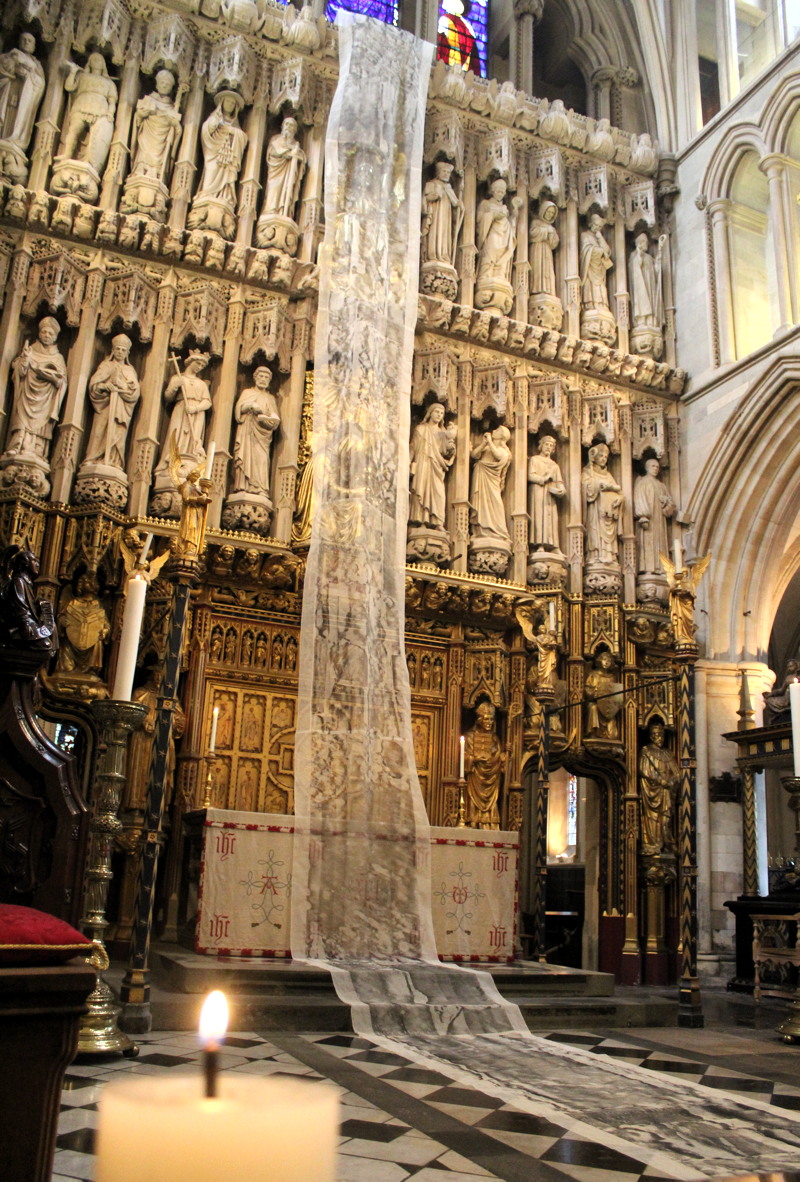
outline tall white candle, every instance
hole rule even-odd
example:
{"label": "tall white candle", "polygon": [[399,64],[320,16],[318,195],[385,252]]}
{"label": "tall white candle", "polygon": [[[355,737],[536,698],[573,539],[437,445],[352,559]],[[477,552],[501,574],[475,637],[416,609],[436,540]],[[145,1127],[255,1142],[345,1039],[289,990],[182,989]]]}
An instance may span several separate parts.
{"label": "tall white candle", "polygon": [[269,1079],[223,1071],[218,1078],[217,1096],[204,1097],[200,1073],[175,1077],[134,1076],[105,1085],[100,1103],[96,1167],[97,1182],[245,1182],[271,1178],[283,1182],[335,1182],[338,1132],[339,1093],[331,1084],[289,1079]]}
{"label": "tall white candle", "polygon": [[684,568],[684,563],[682,543],[679,538],[675,538],[673,542],[673,554],[675,570],[681,572]]}
{"label": "tall white candle", "polygon": [[128,580],[116,669],[111,695],[112,700],[130,702],[148,583],[144,574],[140,571],[135,571]]}
{"label": "tall white candle", "polygon": [[149,549],[153,539],[153,534],[149,532],[146,536],[145,542],[136,564],[141,567],[144,567]]}
{"label": "tall white candle", "polygon": [[205,474],[206,478],[211,479],[216,446],[216,442],[212,441],[209,446],[207,457]]}
{"label": "tall white candle", "polygon": [[212,720],[210,737],[208,750],[212,754],[215,750],[217,730],[219,717],[219,706],[214,706],[212,713]]}
{"label": "tall white candle", "polygon": [[549,616],[550,630],[555,632],[555,607],[554,603],[550,600],[549,605]]}
{"label": "tall white candle", "polygon": [[789,684],[789,694],[791,715],[794,776],[800,779],[800,682],[796,679]]}
{"label": "tall white candle", "polygon": [[465,735],[460,735],[460,751],[459,774],[459,778],[463,779],[465,775]]}

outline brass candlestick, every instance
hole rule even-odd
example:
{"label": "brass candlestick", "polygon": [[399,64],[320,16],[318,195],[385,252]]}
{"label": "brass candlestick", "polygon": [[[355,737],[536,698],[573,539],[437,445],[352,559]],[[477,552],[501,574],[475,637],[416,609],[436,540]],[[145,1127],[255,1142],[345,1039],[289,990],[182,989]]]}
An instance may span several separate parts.
{"label": "brass candlestick", "polygon": [[458,803],[457,826],[460,828],[468,827],[466,815],[466,796],[465,792],[466,786],[466,781],[464,777],[458,779]]}
{"label": "brass candlestick", "polygon": [[209,749],[204,758],[206,766],[206,776],[204,794],[202,804],[202,808],[206,810],[212,807],[213,799],[213,775],[214,751]]}
{"label": "brass candlestick", "polygon": [[92,702],[92,710],[97,720],[100,742],[93,794],[89,852],[87,862],[87,888],[83,928],[93,941],[93,950],[89,959],[98,972],[96,987],[87,1000],[88,1011],[81,1021],[78,1045],[78,1054],[119,1054],[136,1056],[139,1048],[118,1029],[117,1022],[121,1009],[112,991],[100,974],[110,966],[104,940],[108,924],[105,913],[110,882],[112,878],[111,863],[115,840],[123,828],[118,813],[126,777],[127,736],[142,725],[146,712],[144,704],[124,701],[100,700]]}

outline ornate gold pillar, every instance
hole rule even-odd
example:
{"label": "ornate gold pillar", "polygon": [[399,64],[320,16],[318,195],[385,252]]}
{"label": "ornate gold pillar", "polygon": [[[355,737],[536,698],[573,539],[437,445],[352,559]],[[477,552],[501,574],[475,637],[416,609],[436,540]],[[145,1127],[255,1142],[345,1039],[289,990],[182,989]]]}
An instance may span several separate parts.
{"label": "ornate gold pillar", "polygon": [[633,509],[632,406],[626,399],[619,408],[620,448],[621,469],[620,482],[623,493],[621,556],[624,602],[629,603],[636,603],[636,548]]}
{"label": "ornate gold pillar", "polygon": [[581,476],[582,465],[581,442],[581,410],[582,400],[580,387],[576,386],[569,390],[569,442],[568,487],[567,552],[569,564],[569,590],[576,595],[582,594],[582,582],[584,543],[584,528],[582,520],[582,499]]}

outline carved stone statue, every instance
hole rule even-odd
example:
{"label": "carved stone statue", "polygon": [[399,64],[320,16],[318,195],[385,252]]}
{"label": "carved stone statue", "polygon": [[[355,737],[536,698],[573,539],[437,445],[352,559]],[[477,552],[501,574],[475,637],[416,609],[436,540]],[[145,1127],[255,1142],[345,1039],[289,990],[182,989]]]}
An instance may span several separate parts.
{"label": "carved stone statue", "polygon": [[174,157],[177,151],[182,125],[181,115],[172,97],[176,79],[169,70],[162,69],[155,75],[155,90],[138,101],[134,117],[130,154],[132,162],[130,173],[125,183],[120,208],[122,213],[141,213],[162,221],[166,220],[166,210],[168,195],[166,184]]}
{"label": "carved stone statue", "polygon": [[320,47],[322,43],[325,29],[325,22],[315,16],[313,7],[309,5],[302,6],[298,14],[290,3],[286,7],[283,27],[281,31],[281,39],[284,43],[293,47],[312,52]]}
{"label": "carved stone statue", "polygon": [[545,200],[540,203],[537,216],[532,219],[529,230],[530,287],[529,316],[530,323],[537,324],[549,329],[560,329],[563,318],[563,307],[558,295],[554,264],[554,252],[558,247],[560,239],[554,225],[559,210],[554,202]]}
{"label": "carved stone statue", "polygon": [[276,398],[269,390],[272,374],[268,367],[262,366],[256,369],[253,376],[254,385],[243,390],[235,404],[234,415],[237,425],[233,456],[233,490],[227,501],[223,516],[223,525],[229,529],[246,529],[265,534],[268,532],[272,503],[270,499],[270,464],[273,435],[281,424]]}
{"label": "carved stone statue", "polygon": [[43,660],[54,654],[58,648],[58,638],[52,605],[48,600],[36,601],[33,584],[39,573],[39,561],[34,553],[17,545],[11,545],[2,554],[3,583],[0,587],[0,643],[41,654]]}
{"label": "carved stone statue", "polygon": [[164,391],[164,403],[172,409],[161,457],[155,471],[155,495],[153,499],[153,512],[173,516],[178,516],[179,505],[172,491],[178,484],[171,475],[173,441],[180,456],[182,476],[191,468],[205,460],[206,454],[204,443],[206,416],[213,403],[208,383],[198,375],[207,365],[210,358],[207,353],[192,350],[187,357],[184,371],[173,374]]}
{"label": "carved stone statue", "polygon": [[513,197],[511,215],[506,204],[507,182],[502,178],[496,178],[489,187],[489,195],[479,203],[476,216],[476,244],[479,250],[475,294],[475,307],[481,309],[494,309],[505,315],[509,313],[513,304],[514,293],[511,283],[512,268],[517,239],[517,219],[523,201],[518,197]]}
{"label": "carved stone statue", "polygon": [[614,660],[610,652],[604,650],[597,653],[593,669],[587,675],[585,685],[585,695],[588,701],[586,711],[586,739],[596,739],[614,742],[619,740],[617,717],[623,705],[622,684],[616,681],[614,670]]}
{"label": "carved stone statue", "polygon": [[661,562],[666,574],[669,587],[669,611],[676,647],[694,647],[696,628],[694,620],[694,610],[697,588],[711,560],[710,554],[695,560],[691,568],[676,569],[672,561],[666,554],[661,554]]}
{"label": "carved stone statue", "polygon": [[632,318],[631,347],[634,352],[659,360],[662,356],[664,343],[663,335],[664,315],[662,287],[662,255],[667,240],[665,234],[659,237],[655,259],[649,249],[650,239],[644,231],[636,237],[634,250],[629,257],[628,279],[631,296]]}
{"label": "carved stone statue", "polygon": [[25,32],[20,35],[18,47],[0,55],[0,175],[13,183],[24,183],[27,179],[29,163],[26,153],[32,137],[36,115],[45,89],[45,75],[42,67],[35,57],[36,42],[32,34]]}
{"label": "carved stone statue", "polygon": [[69,107],[60,151],[55,158],[50,188],[57,195],[72,194],[88,202],[97,201],[102,173],[107,161],[114,130],[114,119],[118,98],[116,85],[109,77],[106,63],[102,53],[90,53],[85,69],[68,62],[68,73],[64,84],[65,90],[73,95]]}
{"label": "carved stone statue", "polygon": [[204,165],[199,187],[188,215],[187,225],[190,230],[202,229],[219,232],[225,239],[232,240],[235,234],[236,186],[248,137],[239,125],[238,117],[244,103],[240,94],[224,89],[214,96],[215,108],[203,124],[201,131]]}
{"label": "carved stone statue", "polygon": [[35,495],[46,498],[50,490],[49,476],[50,470],[49,455],[54,426],[58,419],[67,384],[66,363],[56,344],[60,329],[59,322],[52,317],[45,317],[39,323],[37,341],[26,343],[12,365],[14,393],[5,451],[0,461],[0,482],[5,485],[20,484],[28,486]]}
{"label": "carved stone statue", "polygon": [[676,848],[675,817],[677,797],[681,775],[677,762],[672,754],[664,748],[666,733],[662,723],[652,723],[649,729],[649,744],[643,747],[640,754],[639,773],[641,808],[641,829],[642,853],[648,855],[674,852]]}
{"label": "carved stone statue", "polygon": [[530,529],[529,534],[530,548],[560,552],[558,521],[558,503],[567,493],[559,465],[553,457],[556,450],[556,439],[546,434],[539,441],[538,454],[530,457],[528,465]]}
{"label": "carved stone statue", "polygon": [[[581,473],[585,534],[585,552],[586,558],[585,579],[588,589],[616,590],[610,584],[619,574],[619,538],[622,532],[621,518],[623,502],[622,489],[608,469],[609,449],[603,442],[590,447],[588,462]],[[593,584],[592,577],[603,577],[610,583],[608,587]]]}
{"label": "carved stone statue", "polygon": [[261,247],[273,247],[294,257],[298,243],[298,229],[294,216],[306,163],[306,156],[297,140],[297,122],[291,115],[283,119],[280,132],[270,139],[266,156],[267,169],[264,204],[257,228],[257,244]]}
{"label": "carved stone statue", "polygon": [[782,679],[776,682],[771,691],[763,693],[764,709],[764,726],[770,725],[789,712],[790,708],[789,691],[790,684],[796,680],[800,679],[800,662],[795,659],[789,659],[786,663]]}
{"label": "carved stone statue", "polygon": [[54,676],[60,690],[91,698],[107,696],[107,691],[100,679],[103,661],[103,645],[110,633],[109,618],[99,599],[97,579],[93,573],[87,572],[78,578],[74,594],[68,595],[59,612],[58,619],[61,641]]}
{"label": "carved stone statue", "polygon": [[633,490],[633,508],[636,521],[638,586],[637,597],[643,601],[650,599],[666,600],[666,583],[660,558],[661,553],[669,554],[670,548],[668,520],[676,513],[676,505],[666,485],[659,477],[660,464],[657,458],[651,457],[645,461],[645,474],[636,478]]}
{"label": "carved stone statue", "polygon": [[445,478],[455,459],[454,427],[445,427],[445,408],[441,403],[435,402],[429,406],[421,423],[416,426],[412,435],[409,454],[411,481],[408,553],[409,561],[429,560],[441,561],[450,559],[450,540],[444,525],[446,514]]}
{"label": "carved stone statue", "polygon": [[543,691],[548,694],[554,691],[555,685],[558,649],[558,639],[556,633],[544,622],[537,627],[534,638],[534,644],[537,654],[536,677],[536,687],[537,693]]}
{"label": "carved stone statue", "polygon": [[503,749],[496,731],[496,713],[494,705],[484,700],[477,706],[475,726],[465,736],[464,760],[468,822],[471,827],[482,829],[499,829],[500,823],[498,800],[504,763]]}
{"label": "carved stone statue", "polygon": [[473,468],[470,500],[472,527],[469,564],[472,571],[504,575],[511,552],[511,539],[507,524],[503,495],[506,479],[512,456],[508,443],[511,437],[509,429],[502,425],[491,432],[485,432],[470,453],[475,463]]}
{"label": "carved stone statue", "polygon": [[134,409],[140,397],[140,384],[135,370],[128,360],[132,343],[128,335],[120,334],[111,339],[111,356],[102,361],[89,380],[88,391],[94,413],[85,456],[79,470],[76,486],[76,500],[99,500],[121,509],[126,504],[128,481],[125,466],[126,441]]}
{"label": "carved stone statue", "polygon": [[540,120],[539,127],[539,133],[545,138],[552,140],[565,146],[569,144],[571,136],[571,122],[563,101],[559,99],[554,99],[545,113]]}
{"label": "carved stone statue", "polygon": [[613,160],[616,149],[611,129],[611,123],[608,118],[602,117],[596,121],[594,128],[587,137],[585,148],[587,154],[597,157],[607,162]]}
{"label": "carved stone statue", "polygon": [[582,304],[581,325],[581,337],[585,339],[600,339],[612,344],[616,337],[616,323],[610,309],[607,282],[607,273],[613,266],[610,248],[603,232],[605,220],[598,212],[590,214],[587,227],[581,235],[580,273]]}
{"label": "carved stone statue", "polygon": [[658,161],[658,154],[651,137],[648,133],[643,133],[635,138],[631,151],[630,160],[630,167],[635,171],[651,174],[655,171]]}
{"label": "carved stone statue", "polygon": [[208,510],[211,499],[209,493],[212,486],[212,480],[201,475],[202,465],[195,466],[184,476],[184,465],[173,435],[171,441],[170,474],[179,495],[181,507],[178,536],[173,543],[173,552],[179,560],[195,560],[203,550]]}
{"label": "carved stone statue", "polygon": [[450,299],[455,299],[458,289],[458,277],[455,267],[457,242],[464,216],[464,204],[450,183],[455,166],[447,160],[438,160],[435,165],[435,176],[425,184],[422,201],[422,251],[421,287],[423,291]]}

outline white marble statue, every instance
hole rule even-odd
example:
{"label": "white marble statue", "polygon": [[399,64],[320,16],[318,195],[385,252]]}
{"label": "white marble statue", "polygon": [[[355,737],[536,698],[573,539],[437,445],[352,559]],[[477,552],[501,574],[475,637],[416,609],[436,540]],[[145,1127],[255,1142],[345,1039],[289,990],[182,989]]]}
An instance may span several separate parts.
{"label": "white marble statue", "polygon": [[14,395],[7,438],[6,455],[47,458],[53,433],[67,386],[66,363],[56,344],[60,330],[59,322],[53,317],[45,317],[39,323],[37,341],[26,343],[12,364]]}
{"label": "white marble statue", "polygon": [[267,168],[266,189],[263,213],[293,219],[295,209],[306,164],[306,156],[297,140],[297,121],[292,117],[285,117],[282,123],[281,131],[272,137],[268,146],[266,158]]}
{"label": "white marble statue", "polygon": [[440,403],[434,402],[429,407],[421,423],[416,426],[412,435],[409,457],[411,478],[410,521],[442,529],[444,525],[446,514],[445,477],[455,459],[455,445],[452,435],[445,427],[445,407]]}
{"label": "white marble statue", "polygon": [[531,550],[560,551],[558,521],[558,503],[566,494],[566,488],[559,465],[553,457],[556,451],[556,439],[546,434],[540,439],[538,454],[530,457],[528,465],[530,527],[529,538]]}
{"label": "white marble statue", "polygon": [[102,54],[95,52],[89,55],[85,69],[70,61],[64,87],[71,96],[60,150],[55,159],[51,190],[59,196],[71,193],[88,201],[96,201],[101,177],[107,161],[114,130],[114,120],[118,97],[116,85],[108,75],[107,65]]}
{"label": "white marble statue", "polygon": [[422,262],[439,262],[454,267],[458,235],[463,221],[464,205],[450,183],[455,166],[447,160],[438,160],[435,166],[435,177],[428,181],[423,192],[422,205]]}
{"label": "white marble statue", "polygon": [[166,473],[169,479],[171,455],[171,441],[173,436],[180,456],[182,468],[191,469],[205,459],[204,435],[207,411],[213,406],[208,383],[198,375],[207,366],[210,359],[208,354],[192,349],[187,358],[184,370],[173,375],[164,390],[164,404],[172,409],[161,458],[156,470],[157,475]]}
{"label": "white marble statue", "polygon": [[248,137],[239,125],[238,116],[244,104],[243,98],[234,91],[224,90],[214,96],[215,108],[203,124],[201,131],[204,166],[199,186],[187,219],[188,228],[221,231],[226,238],[232,238],[235,231],[236,186]]}
{"label": "white marble statue", "polygon": [[303,5],[298,13],[291,4],[287,4],[283,27],[281,31],[281,40],[288,45],[311,52],[320,48],[324,37],[325,25],[324,19],[316,17],[312,5]]}
{"label": "white marble statue", "polygon": [[503,314],[508,314],[513,303],[513,289],[511,285],[511,277],[517,238],[517,221],[522,202],[519,197],[513,197],[511,214],[505,202],[507,183],[503,178],[496,178],[489,187],[489,195],[479,203],[476,216],[476,243],[479,251],[476,282],[475,307],[482,309],[494,308]]}
{"label": "white marble statue", "polygon": [[629,258],[628,279],[631,298],[632,325],[631,344],[635,352],[652,356],[657,360],[661,357],[663,350],[663,336],[664,314],[662,284],[662,264],[663,252],[666,242],[666,235],[660,235],[655,258],[649,250],[650,241],[646,232],[642,231],[636,236],[634,249]]}
{"label": "white marble statue", "polygon": [[269,390],[272,374],[268,367],[262,366],[256,369],[253,376],[254,385],[243,390],[235,405],[234,415],[237,425],[233,456],[233,491],[259,494],[266,497],[270,490],[270,455],[273,436],[281,422],[275,397]]}
{"label": "white marble statue", "polygon": [[617,564],[619,559],[619,540],[622,530],[621,516],[623,501],[622,490],[608,469],[609,449],[603,442],[590,447],[588,462],[582,471],[581,478],[584,504],[585,550],[587,561]]}
{"label": "white marble statue", "polygon": [[94,414],[82,470],[88,465],[97,465],[114,468],[124,472],[127,437],[134,409],[140,397],[140,384],[135,370],[128,360],[132,344],[131,340],[126,334],[119,334],[112,339],[110,356],[102,361],[89,380],[88,391]]}
{"label": "white marble statue", "polygon": [[474,537],[499,538],[506,542],[510,542],[503,497],[503,492],[512,455],[508,444],[512,433],[502,424],[491,432],[485,432],[471,451],[471,457],[475,462],[472,472],[470,501]]}
{"label": "white marble statue", "polygon": [[613,341],[616,335],[616,324],[610,309],[607,278],[607,273],[613,267],[610,246],[602,230],[606,223],[601,214],[594,212],[589,217],[587,227],[582,231],[580,245],[580,274],[582,305],[581,336],[585,339],[598,339]]}
{"label": "white marble statue", "polygon": [[658,153],[649,134],[643,133],[634,138],[630,158],[630,167],[634,170],[648,174],[652,174],[655,170],[658,162]]}
{"label": "white marble statue", "polygon": [[554,253],[560,243],[559,235],[554,225],[558,212],[556,204],[548,199],[539,203],[538,214],[531,221],[529,229],[530,294],[529,307],[530,322],[552,329],[560,329],[563,317],[563,309],[558,293],[554,262]]}
{"label": "white marble statue", "polygon": [[539,122],[539,133],[544,137],[564,145],[568,145],[571,137],[571,122],[563,101],[555,98],[550,104],[548,109]]}
{"label": "white marble statue", "polygon": [[26,153],[32,137],[38,107],[45,90],[45,75],[42,67],[35,57],[36,43],[33,34],[24,31],[19,38],[19,46],[0,55],[0,175],[16,183],[22,183],[27,179],[28,161]]}
{"label": "white marble statue", "polygon": [[659,555],[670,553],[669,520],[676,513],[676,505],[666,485],[659,477],[660,465],[657,458],[651,457],[645,461],[645,474],[636,478],[633,489],[633,502],[637,542],[637,571],[663,575],[663,570]]}
{"label": "white marble statue", "polygon": [[611,123],[608,118],[602,117],[596,121],[594,128],[587,137],[585,148],[586,152],[607,162],[613,160],[616,151],[616,147],[611,130]]}
{"label": "white marble statue", "polygon": [[172,97],[175,86],[175,78],[169,70],[162,69],[155,75],[155,90],[138,100],[134,117],[130,153],[132,164],[126,183],[120,208],[123,213],[134,212],[149,213],[160,220],[164,220],[167,194],[166,185],[173,160],[177,152],[182,125],[182,117]]}

